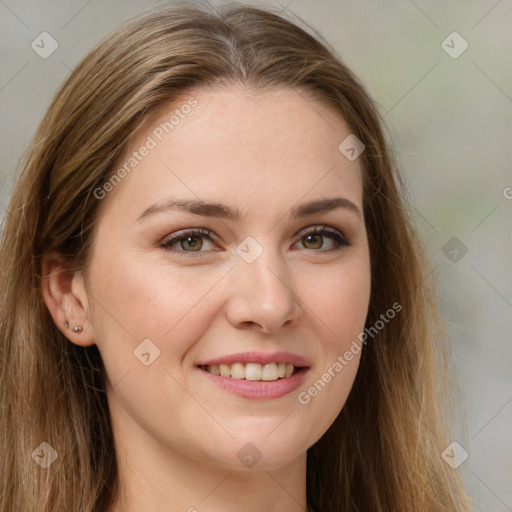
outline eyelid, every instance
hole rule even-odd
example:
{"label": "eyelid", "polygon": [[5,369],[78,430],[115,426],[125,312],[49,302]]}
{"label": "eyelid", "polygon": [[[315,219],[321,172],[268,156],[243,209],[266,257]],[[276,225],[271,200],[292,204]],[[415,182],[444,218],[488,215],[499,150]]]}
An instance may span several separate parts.
{"label": "eyelid", "polygon": [[159,244],[160,247],[171,252],[190,255],[198,254],[203,253],[209,251],[188,251],[176,250],[170,247],[171,245],[184,239],[188,236],[201,236],[207,238],[211,238],[211,240],[218,244],[219,238],[213,233],[211,229],[202,227],[196,228],[191,228],[180,230],[169,235],[164,238]]}
{"label": "eyelid", "polygon": [[298,236],[302,234],[305,235],[313,233],[324,233],[324,232],[332,234],[339,235],[346,240],[346,237],[343,232],[335,228],[331,227],[327,225],[314,225],[308,227],[301,230],[294,236]]}
{"label": "eyelid", "polygon": [[317,225],[315,226],[310,226],[300,231],[296,236],[301,235],[298,241],[308,235],[315,234],[319,234],[324,236],[329,235],[330,238],[334,239],[338,246],[330,249],[325,250],[314,250],[311,252],[322,254],[332,253],[340,250],[344,247],[348,247],[352,244],[349,240],[341,230],[325,225]]}
{"label": "eyelid", "polygon": [[[165,250],[171,252],[193,257],[198,256],[202,253],[207,253],[212,251],[189,251],[177,250],[171,247],[171,245],[189,236],[195,236],[209,238],[214,242],[218,243],[219,239],[210,228],[199,227],[197,228],[190,228],[177,231],[166,237],[160,242],[159,246]],[[306,236],[313,234],[318,234],[330,237],[339,245],[331,249],[315,250],[309,250],[312,252],[322,254],[333,253],[351,245],[350,241],[341,230],[325,225],[314,225],[304,228],[294,235],[294,237],[299,237],[296,243]]]}

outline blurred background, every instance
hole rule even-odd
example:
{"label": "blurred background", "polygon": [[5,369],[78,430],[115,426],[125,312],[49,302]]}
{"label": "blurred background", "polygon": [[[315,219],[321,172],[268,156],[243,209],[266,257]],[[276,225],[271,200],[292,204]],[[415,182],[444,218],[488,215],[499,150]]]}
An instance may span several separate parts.
{"label": "blurred background", "polygon": [[[410,214],[428,249],[434,278],[438,284],[443,316],[454,345],[454,354],[462,392],[459,404],[456,451],[469,457],[456,470],[462,472],[477,512],[512,512],[512,30],[512,4],[511,0],[450,1],[432,0],[360,1],[352,0],[285,0],[253,3],[278,7],[299,16],[325,37],[360,78],[376,101],[389,129],[390,140],[408,185],[411,203]],[[98,40],[125,20],[160,2],[148,0],[67,0],[0,0],[0,165],[0,211],[3,216],[19,169],[17,165],[59,85]],[[467,411],[467,435],[463,429],[464,407]],[[225,2],[210,0],[214,6]]]}

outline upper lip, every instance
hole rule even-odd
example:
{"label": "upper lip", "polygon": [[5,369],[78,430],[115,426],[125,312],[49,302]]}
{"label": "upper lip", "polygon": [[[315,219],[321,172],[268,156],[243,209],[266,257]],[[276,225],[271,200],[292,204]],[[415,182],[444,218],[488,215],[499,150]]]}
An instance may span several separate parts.
{"label": "upper lip", "polygon": [[285,363],[292,364],[297,367],[310,367],[309,362],[304,358],[296,354],[288,352],[276,352],[272,353],[256,352],[246,352],[242,353],[232,354],[208,360],[202,361],[197,363],[197,366],[208,366],[224,364],[244,363],[256,363],[264,365],[264,364],[277,363]]}

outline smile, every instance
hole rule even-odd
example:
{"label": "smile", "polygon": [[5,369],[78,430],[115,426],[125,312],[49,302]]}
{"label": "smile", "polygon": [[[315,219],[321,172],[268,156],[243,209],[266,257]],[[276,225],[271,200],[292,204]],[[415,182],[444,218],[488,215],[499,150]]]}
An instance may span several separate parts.
{"label": "smile", "polygon": [[232,364],[208,365],[201,368],[210,373],[217,376],[227,377],[235,379],[242,379],[252,381],[274,381],[285,378],[291,377],[299,368],[289,363],[271,363],[267,364],[249,363],[244,364],[239,362]]}
{"label": "smile", "polygon": [[222,357],[196,363],[197,370],[213,384],[225,391],[246,399],[261,400],[275,399],[289,394],[296,390],[302,383],[310,368],[310,364],[304,357],[288,352],[265,353],[257,352],[246,352]]}

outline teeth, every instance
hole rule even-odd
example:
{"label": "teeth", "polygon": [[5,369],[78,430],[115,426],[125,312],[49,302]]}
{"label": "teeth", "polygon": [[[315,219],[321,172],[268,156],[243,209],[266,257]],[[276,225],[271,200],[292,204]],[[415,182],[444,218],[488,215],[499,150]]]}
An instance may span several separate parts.
{"label": "teeth", "polygon": [[293,364],[281,363],[271,363],[263,365],[256,363],[249,363],[245,364],[239,363],[235,363],[231,365],[225,364],[207,366],[206,371],[218,376],[229,377],[237,379],[244,379],[252,381],[274,381],[280,378],[285,378],[290,377],[293,373],[295,368]]}
{"label": "teeth", "polygon": [[261,380],[262,372],[262,367],[260,364],[252,363],[247,363],[245,366],[245,379],[254,381]]}
{"label": "teeth", "polygon": [[[270,381],[277,380],[278,376],[278,373],[277,366],[275,363],[272,363],[262,366],[261,379],[264,381]],[[291,365],[292,367],[292,372],[293,370],[293,365]]]}
{"label": "teeth", "polygon": [[209,372],[215,375],[219,376],[220,374],[220,370],[219,365],[214,365],[207,367],[209,368]]}
{"label": "teeth", "polygon": [[230,376],[231,366],[229,365],[224,364],[220,364],[220,375],[224,377],[228,377]]}
{"label": "teeth", "polygon": [[230,374],[232,378],[239,379],[244,379],[245,376],[244,367],[241,363],[236,363],[232,365],[231,366]]}

